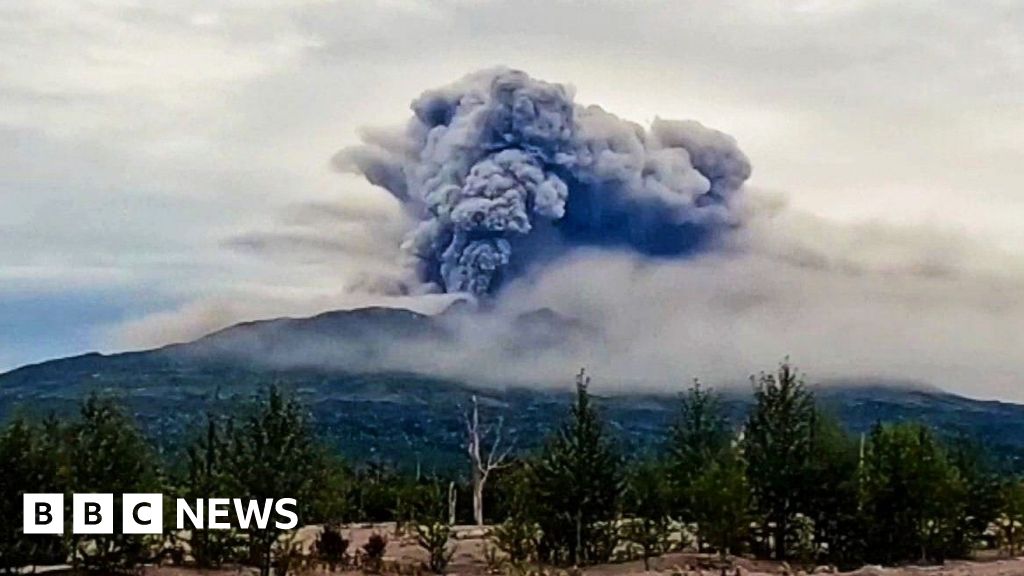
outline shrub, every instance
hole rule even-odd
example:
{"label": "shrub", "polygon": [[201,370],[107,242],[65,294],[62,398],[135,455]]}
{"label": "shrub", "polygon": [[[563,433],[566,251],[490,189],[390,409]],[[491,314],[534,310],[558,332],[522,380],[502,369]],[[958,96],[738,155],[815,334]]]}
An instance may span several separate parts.
{"label": "shrub", "polygon": [[418,524],[416,529],[418,545],[426,550],[430,556],[426,567],[435,574],[443,574],[454,553],[454,547],[449,546],[449,541],[451,534],[451,527],[446,523],[439,520],[425,524]]}
{"label": "shrub", "polygon": [[496,526],[493,531],[494,544],[507,556],[508,561],[514,564],[518,564],[533,560],[535,558],[538,534],[538,529],[537,525],[521,515],[513,515],[501,524]]}
{"label": "shrub", "polygon": [[347,550],[349,545],[349,541],[343,537],[339,526],[327,524],[322,529],[316,540],[315,547],[316,554],[319,560],[326,563],[333,572],[338,566],[347,564]]}
{"label": "shrub", "polygon": [[362,545],[363,557],[363,571],[370,573],[375,574],[380,572],[381,566],[388,542],[386,536],[377,533],[373,533],[369,538],[366,544]]}

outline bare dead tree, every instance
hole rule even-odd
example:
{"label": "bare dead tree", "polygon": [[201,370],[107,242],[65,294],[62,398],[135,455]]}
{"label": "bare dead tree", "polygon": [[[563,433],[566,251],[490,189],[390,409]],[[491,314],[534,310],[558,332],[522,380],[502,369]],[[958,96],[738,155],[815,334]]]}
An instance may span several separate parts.
{"label": "bare dead tree", "polygon": [[[503,421],[501,417],[493,429],[481,430],[477,396],[472,395],[472,406],[469,414],[464,415],[467,429],[467,449],[471,462],[472,468],[473,510],[475,523],[479,526],[484,525],[484,510],[483,497],[484,489],[490,473],[504,467],[512,450],[512,444],[502,449],[501,445],[502,439]],[[493,440],[488,449],[484,445],[493,431]]]}
{"label": "bare dead tree", "polygon": [[457,499],[457,491],[455,482],[453,481],[449,483],[448,492],[448,521],[449,525],[455,525],[456,521]]}

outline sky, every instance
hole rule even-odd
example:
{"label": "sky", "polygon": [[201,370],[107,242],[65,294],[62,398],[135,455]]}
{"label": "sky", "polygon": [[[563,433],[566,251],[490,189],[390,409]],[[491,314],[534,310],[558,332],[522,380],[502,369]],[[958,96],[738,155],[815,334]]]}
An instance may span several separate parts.
{"label": "sky", "polygon": [[[621,272],[622,281],[607,284],[635,292],[640,277],[651,300],[675,305],[668,293],[687,288],[687,302],[706,302],[680,321],[703,332],[665,326],[655,356],[669,356],[677,346],[751,370],[790,352],[813,374],[842,375],[854,372],[925,381],[968,395],[1024,401],[1024,335],[1024,36],[1024,7],[1012,1],[780,2],[341,1],[167,2],[0,2],[0,369],[91,350],[116,351],[186,339],[239,320],[377,303],[429,307],[437,303],[380,296],[373,287],[400,267],[397,247],[408,227],[396,202],[355,175],[339,173],[331,161],[341,149],[358,143],[364,127],[404,123],[416,95],[479,69],[503,64],[575,88],[577,102],[594,103],[641,125],[659,118],[694,119],[734,136],[754,167],[746,190],[752,213],[740,257],[638,273],[638,263],[616,257],[608,270]],[[540,279],[523,302],[575,306],[562,271]],[[792,337],[776,345],[754,345],[792,313],[802,314]],[[609,320],[617,318],[618,296],[601,288],[588,296]],[[715,372],[716,362],[695,361],[695,371]],[[586,276],[589,254],[573,260]],[[665,308],[640,308],[656,319]],[[707,333],[720,346],[704,350]]]}

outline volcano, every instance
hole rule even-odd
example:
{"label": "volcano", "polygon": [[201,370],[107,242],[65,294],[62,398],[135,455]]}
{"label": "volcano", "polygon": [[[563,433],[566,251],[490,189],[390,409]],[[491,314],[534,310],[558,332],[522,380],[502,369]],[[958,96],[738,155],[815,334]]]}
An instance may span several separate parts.
{"label": "volcano", "polygon": [[[283,318],[237,324],[193,341],[155,349],[107,355],[92,353],[25,366],[0,375],[0,417],[73,413],[81,400],[93,392],[121,400],[147,434],[166,449],[173,450],[189,439],[206,412],[228,410],[273,384],[293,392],[310,408],[315,427],[329,443],[354,462],[390,462],[400,466],[418,465],[440,472],[463,463],[463,410],[477,394],[483,410],[505,419],[505,429],[521,451],[533,449],[562,421],[572,397],[572,366],[568,367],[563,385],[525,386],[519,383],[500,385],[374,367],[377,363],[411,346],[439,346],[453,335],[452,317],[469,312],[454,309],[434,317],[402,309],[366,308],[329,312],[306,318]],[[884,381],[835,380],[813,386],[819,402],[853,433],[866,432],[875,422],[921,420],[948,436],[965,435],[981,441],[1014,468],[1024,452],[1024,405],[971,399],[921,384]],[[623,448],[638,453],[657,447],[676,414],[679,393],[689,382],[680,382],[679,390],[598,395],[596,400]],[[547,310],[521,315],[512,323],[513,333],[525,335],[520,341],[507,343],[510,354],[524,354],[558,340],[592,336],[593,327]],[[738,425],[751,403],[748,383],[721,389],[729,418]],[[323,363],[325,356],[362,360],[357,370],[343,362]]]}

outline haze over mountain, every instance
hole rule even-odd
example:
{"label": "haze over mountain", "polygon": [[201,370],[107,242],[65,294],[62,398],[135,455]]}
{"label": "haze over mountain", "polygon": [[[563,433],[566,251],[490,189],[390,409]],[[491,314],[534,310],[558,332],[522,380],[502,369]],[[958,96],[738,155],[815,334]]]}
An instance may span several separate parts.
{"label": "haze over mountain", "polygon": [[[20,412],[39,413],[74,411],[79,400],[95,391],[122,400],[148,432],[171,450],[190,435],[209,409],[214,412],[243,401],[262,387],[277,383],[299,395],[311,408],[317,426],[333,444],[354,461],[416,462],[437,469],[460,466],[462,455],[462,411],[473,394],[481,396],[486,418],[505,418],[507,432],[516,437],[518,449],[529,450],[561,421],[571,396],[572,376],[579,366],[565,365],[562,378],[547,382],[502,382],[500,372],[488,380],[440,376],[390,365],[395,358],[411,357],[410,350],[431,350],[439,356],[460,348],[450,346],[463,338],[461,317],[478,314],[459,305],[434,317],[400,309],[376,308],[329,312],[307,318],[287,318],[239,324],[194,341],[151,350],[110,355],[88,354],[26,366],[0,375],[0,418]],[[865,431],[877,421],[922,419],[948,435],[966,434],[988,444],[1011,462],[1024,450],[1024,405],[966,399],[925,385],[875,380],[841,380],[818,383],[809,379],[823,405],[854,431]],[[594,388],[617,436],[631,451],[652,448],[675,416],[677,392],[689,384],[691,375],[679,374],[677,387],[655,391],[610,385],[596,372]],[[566,341],[584,341],[599,334],[594,327],[543,309],[516,318],[500,345],[510,356],[529,357],[543,347]],[[744,382],[713,382],[722,390],[732,422],[739,423],[749,403],[749,386]],[[431,369],[449,362],[442,358]]]}

